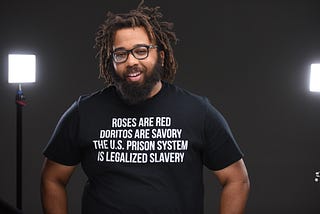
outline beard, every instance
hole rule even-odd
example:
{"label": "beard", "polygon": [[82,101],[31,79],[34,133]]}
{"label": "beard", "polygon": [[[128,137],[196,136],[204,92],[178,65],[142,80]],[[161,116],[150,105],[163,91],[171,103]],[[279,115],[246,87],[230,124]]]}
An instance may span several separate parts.
{"label": "beard", "polygon": [[144,75],[144,79],[142,83],[129,82],[124,78],[116,74],[116,73],[112,65],[111,74],[115,87],[120,94],[122,98],[127,104],[132,105],[137,104],[149,98],[151,92],[155,86],[161,79],[162,74],[163,70],[160,60],[159,60],[152,69],[148,75],[146,68],[140,68],[137,66],[132,66],[134,67],[127,68],[123,76],[128,76],[126,75],[132,72],[139,71],[142,73],[139,75]]}

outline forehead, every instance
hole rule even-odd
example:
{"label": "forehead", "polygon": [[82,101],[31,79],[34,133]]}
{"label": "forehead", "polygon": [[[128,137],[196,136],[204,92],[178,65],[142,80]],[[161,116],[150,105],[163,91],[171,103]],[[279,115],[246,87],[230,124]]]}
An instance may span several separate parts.
{"label": "forehead", "polygon": [[146,31],[144,27],[136,27],[132,28],[126,28],[120,29],[115,32],[114,39],[113,49],[121,47],[126,48],[131,48],[136,45],[139,44],[151,44],[151,42]]}

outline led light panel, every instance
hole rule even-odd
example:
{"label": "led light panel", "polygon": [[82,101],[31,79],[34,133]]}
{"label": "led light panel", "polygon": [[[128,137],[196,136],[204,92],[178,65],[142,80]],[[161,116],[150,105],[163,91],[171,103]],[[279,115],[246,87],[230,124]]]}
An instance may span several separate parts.
{"label": "led light panel", "polygon": [[8,57],[8,82],[11,83],[28,83],[35,82],[36,80],[36,57],[35,55],[21,54],[9,54]]}

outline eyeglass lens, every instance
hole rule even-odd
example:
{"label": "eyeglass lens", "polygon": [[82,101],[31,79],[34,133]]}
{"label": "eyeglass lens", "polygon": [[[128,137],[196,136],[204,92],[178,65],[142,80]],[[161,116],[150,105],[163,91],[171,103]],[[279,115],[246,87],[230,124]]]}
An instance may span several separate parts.
{"label": "eyeglass lens", "polygon": [[123,62],[127,60],[128,56],[129,53],[131,52],[133,56],[137,59],[141,60],[146,58],[147,56],[148,58],[149,48],[146,46],[138,46],[140,47],[136,47],[130,50],[119,50],[114,52],[113,55],[115,62]]}

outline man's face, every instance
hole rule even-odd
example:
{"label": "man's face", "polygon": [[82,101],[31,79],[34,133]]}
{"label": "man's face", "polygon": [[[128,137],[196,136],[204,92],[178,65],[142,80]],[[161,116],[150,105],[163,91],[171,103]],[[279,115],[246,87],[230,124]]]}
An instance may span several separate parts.
{"label": "man's face", "polygon": [[[161,88],[161,77],[160,73],[162,68],[163,58],[164,53],[161,50],[159,55],[157,49],[158,48],[150,48],[148,56],[144,59],[136,59],[130,52],[126,61],[119,63],[113,61],[114,70],[114,74],[112,74],[115,85],[125,100],[127,100],[130,104],[134,104],[144,100],[158,92],[157,89]],[[116,31],[114,40],[113,51],[130,50],[136,47],[154,45],[149,39],[145,30],[143,27],[137,27],[133,28],[126,28]]]}

